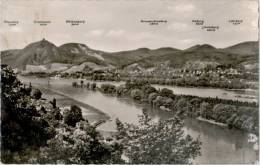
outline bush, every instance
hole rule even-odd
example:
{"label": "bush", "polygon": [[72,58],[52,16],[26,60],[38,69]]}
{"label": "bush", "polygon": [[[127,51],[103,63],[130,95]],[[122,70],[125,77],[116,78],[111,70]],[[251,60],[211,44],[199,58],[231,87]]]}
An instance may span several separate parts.
{"label": "bush", "polygon": [[127,90],[124,85],[119,85],[121,86],[116,87],[116,92],[117,96],[121,96],[125,94],[127,91]]}
{"label": "bush", "polygon": [[72,87],[78,87],[78,83],[76,82],[72,82]]}
{"label": "bush", "polygon": [[160,91],[160,95],[164,97],[172,97],[173,95],[173,91],[169,89],[165,88],[164,88]]}
{"label": "bush", "polygon": [[148,95],[151,93],[155,93],[158,91],[156,89],[149,84],[144,86],[143,85],[142,90],[143,92]]}
{"label": "bush", "polygon": [[105,93],[107,93],[111,94],[116,92],[116,86],[111,84],[102,84],[101,86],[101,90]]}
{"label": "bush", "polygon": [[161,96],[158,95],[153,101],[154,104],[158,107],[162,105],[163,105],[165,98]]}
{"label": "bush", "polygon": [[[86,121],[82,121],[73,129],[66,129],[60,133],[54,138],[49,141],[50,147],[43,148],[41,155],[44,155],[42,164],[48,162],[67,164],[120,164],[124,163],[121,157],[123,150],[123,146],[116,142],[111,142],[111,144],[105,143],[98,139],[103,139],[97,130]],[[112,141],[114,139],[108,138]]]}
{"label": "bush", "polygon": [[153,101],[154,100],[155,100],[158,95],[159,94],[152,92],[154,93],[150,93],[148,97],[148,100],[151,104]]}
{"label": "bush", "polygon": [[97,86],[96,83],[92,83],[90,88],[93,90],[95,90]]}
{"label": "bush", "polygon": [[42,93],[39,89],[35,89],[33,93],[33,98],[37,99],[38,100],[41,98],[42,94]]}
{"label": "bush", "polygon": [[117,138],[122,140],[122,142],[125,147],[125,154],[129,159],[129,163],[134,164],[185,164],[189,163],[189,159],[193,159],[199,155],[200,155],[200,149],[201,143],[198,139],[194,140],[191,136],[185,135],[182,129],[183,123],[180,119],[176,117],[168,120],[160,121],[158,123],[152,122],[151,118],[145,113],[140,117],[139,125],[124,124],[118,120],[116,121],[118,132],[116,136]]}
{"label": "bush", "polygon": [[208,119],[208,116],[210,116],[210,112],[209,114],[210,110],[211,112],[210,105],[208,102],[202,102],[200,105],[200,113],[201,117]]}
{"label": "bush", "polygon": [[[90,125],[87,121],[83,121],[75,127],[71,127],[67,125],[75,126],[78,121],[83,120],[81,109],[76,106],[71,106],[70,110],[65,111],[66,120],[64,119],[65,124],[61,123],[62,116],[58,107],[49,106],[47,101],[40,105],[34,105],[35,101],[31,100],[33,96],[30,96],[22,85],[16,78],[15,74],[6,65],[2,65],[1,76],[2,81],[1,82],[2,91],[1,96],[2,101],[1,114],[1,162],[8,164],[55,164],[59,163],[74,164],[110,164],[114,163],[121,164],[125,162],[121,159],[121,157],[123,150],[123,146],[116,142],[110,142],[109,144],[99,140],[101,136],[94,126]],[[35,98],[39,98],[39,90]]]}
{"label": "bush", "polygon": [[131,91],[131,97],[135,100],[141,100],[142,96],[143,96],[143,92],[142,91],[138,89],[135,89]]}
{"label": "bush", "polygon": [[[32,98],[27,92],[20,82],[16,78],[16,76],[11,69],[4,65],[2,65],[1,69],[1,84],[2,90],[1,97],[2,101],[1,112],[1,161],[4,163],[16,163],[23,160],[15,160],[15,153],[22,156],[24,151],[28,149],[36,148],[42,145],[46,145],[48,139],[52,137],[53,132],[48,131],[50,127],[48,123],[42,117],[41,119],[41,114],[37,111],[36,107],[32,102]],[[39,90],[35,90],[35,95],[37,99],[41,98],[41,93]]]}
{"label": "bush", "polygon": [[72,105],[69,111],[68,108],[66,111],[65,109],[64,116],[64,123],[70,126],[75,127],[77,122],[81,122],[79,121],[83,120],[82,112],[80,108],[78,106],[74,105]]}

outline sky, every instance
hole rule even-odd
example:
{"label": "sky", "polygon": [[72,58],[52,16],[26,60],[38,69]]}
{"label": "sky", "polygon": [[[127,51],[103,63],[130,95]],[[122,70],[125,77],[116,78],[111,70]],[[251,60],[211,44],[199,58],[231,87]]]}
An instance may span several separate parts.
{"label": "sky", "polygon": [[[210,44],[218,48],[222,48],[242,42],[247,41],[254,41],[258,40],[258,0],[0,0],[0,17],[1,21],[0,28],[0,50],[13,49],[21,49],[30,43],[38,41],[44,38],[58,46],[66,43],[75,42],[85,44],[91,48],[110,52],[135,49],[142,47],[146,47],[152,49],[163,47],[172,47],[182,49],[190,47],[197,44]],[[191,20],[204,20],[204,26],[220,26],[216,32],[207,31],[200,26],[195,25]],[[66,24],[65,20],[86,20],[85,24],[81,24],[78,26],[73,26]],[[149,25],[149,23],[142,23],[141,20],[167,20],[167,23],[159,23],[159,25]],[[52,21],[46,26],[40,26],[32,22],[36,20]],[[10,26],[2,22],[6,21],[20,21],[16,26]],[[229,20],[244,20],[240,25],[233,25]]]}

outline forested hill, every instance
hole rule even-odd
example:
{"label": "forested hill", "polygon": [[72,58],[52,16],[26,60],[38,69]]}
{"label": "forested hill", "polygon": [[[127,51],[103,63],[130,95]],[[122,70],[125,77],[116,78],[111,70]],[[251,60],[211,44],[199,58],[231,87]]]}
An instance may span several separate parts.
{"label": "forested hill", "polygon": [[106,67],[123,68],[134,63],[136,63],[146,68],[151,67],[159,63],[165,62],[169,62],[171,67],[183,67],[187,61],[197,61],[216,62],[220,64],[227,64],[232,65],[235,67],[240,65],[253,64],[257,61],[258,55],[258,41],[243,42],[226,48],[217,48],[211,45],[206,44],[200,45],[196,45],[184,50],[180,50],[172,47],[164,47],[157,49],[141,48],[133,50],[116,52],[107,52],[93,49],[82,43],[68,43],[58,46],[44,39],[43,40],[29,44],[24,49],[6,50],[1,52],[1,60],[3,64],[8,64],[14,68],[25,69],[27,65],[32,65],[36,66],[47,65],[47,67],[53,64],[69,64],[69,67],[76,65],[79,65],[85,62],[89,62],[102,67]]}

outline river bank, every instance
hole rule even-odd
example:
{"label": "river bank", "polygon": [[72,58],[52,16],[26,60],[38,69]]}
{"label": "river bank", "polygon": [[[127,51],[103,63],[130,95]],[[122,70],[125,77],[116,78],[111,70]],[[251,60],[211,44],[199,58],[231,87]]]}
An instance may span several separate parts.
{"label": "river bank", "polygon": [[217,125],[221,127],[227,127],[228,125],[223,123],[217,122],[216,122],[213,120],[208,120],[204,118],[200,117],[195,118],[200,121],[206,122],[212,124]]}
{"label": "river bank", "polygon": [[110,119],[110,116],[106,113],[103,112],[103,111],[83,102],[79,101],[75,99],[69,95],[53,89],[38,85],[35,85],[34,88],[40,89],[43,93],[44,98],[48,99],[46,100],[52,100],[54,97],[57,101],[57,105],[60,107],[67,107],[71,105],[77,105],[84,109],[83,112],[83,116],[87,117],[87,119],[91,121],[106,120],[106,121]]}

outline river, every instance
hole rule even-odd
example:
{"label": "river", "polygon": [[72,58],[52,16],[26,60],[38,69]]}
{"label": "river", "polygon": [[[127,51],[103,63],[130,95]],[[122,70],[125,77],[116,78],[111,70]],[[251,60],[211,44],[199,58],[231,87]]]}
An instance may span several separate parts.
{"label": "river", "polygon": [[[172,118],[171,114],[157,109],[153,109],[146,105],[138,104],[128,99],[108,96],[101,93],[79,88],[72,88],[71,84],[74,79],[50,79],[30,77],[22,77],[17,77],[25,83],[31,82],[33,86],[37,87],[43,91],[43,96],[49,99],[56,98],[59,106],[67,106],[74,104],[81,106],[84,116],[90,121],[94,121],[107,117],[103,114],[107,114],[110,118],[109,121],[99,127],[99,130],[104,131],[115,131],[115,119],[118,118],[124,122],[137,124],[138,120],[138,115],[142,114],[142,109],[144,108],[148,109],[148,113],[154,120]],[[208,123],[196,120],[197,119],[186,119],[184,126],[185,133],[189,134],[194,138],[199,138],[202,143],[202,147],[201,151],[202,155],[193,160],[193,163],[218,163],[222,164],[231,163],[239,164],[240,163],[252,163],[257,159],[255,151],[253,149],[253,144],[247,142],[248,135],[241,131],[232,129],[232,130]],[[235,92],[233,91],[224,91],[227,92]],[[162,86],[156,86],[160,88]],[[220,88],[215,90],[221,90]],[[202,91],[206,89],[201,89]],[[119,85],[120,83],[115,84]]]}

